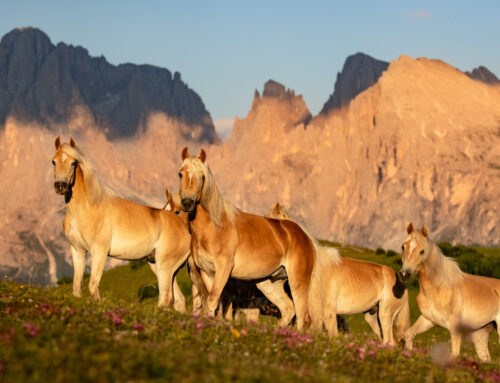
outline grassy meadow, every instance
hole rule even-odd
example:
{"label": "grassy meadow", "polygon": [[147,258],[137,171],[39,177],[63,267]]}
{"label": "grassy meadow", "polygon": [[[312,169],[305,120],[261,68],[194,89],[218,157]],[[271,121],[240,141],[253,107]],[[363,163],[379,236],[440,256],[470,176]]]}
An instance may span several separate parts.
{"label": "grassy meadow", "polygon": [[[346,317],[352,333],[329,340],[324,334],[299,333],[293,327],[281,329],[276,326],[276,318],[263,316],[259,323],[233,322],[157,309],[155,297],[147,297],[147,291],[154,291],[155,278],[147,265],[139,263],[115,268],[105,272],[101,282],[101,302],[93,301],[88,295],[86,278],[83,299],[73,298],[70,283],[51,288],[41,288],[3,280],[0,284],[0,382],[140,382],[149,381],[216,382],[221,381],[266,382],[315,381],[319,382],[400,381],[453,382],[500,381],[500,348],[496,331],[491,334],[490,347],[493,363],[484,365],[476,360],[472,344],[465,342],[460,360],[441,365],[436,364],[431,356],[436,343],[449,342],[449,333],[437,328],[415,338],[415,350],[411,352],[382,345],[371,332],[361,315]],[[340,248],[343,255],[390,265],[396,269],[400,268],[400,256],[352,246]],[[415,300],[419,285],[414,280],[409,286],[412,323],[419,315]],[[190,305],[190,280],[184,268],[179,273],[182,288]],[[500,258],[500,249],[476,249],[497,263]]]}

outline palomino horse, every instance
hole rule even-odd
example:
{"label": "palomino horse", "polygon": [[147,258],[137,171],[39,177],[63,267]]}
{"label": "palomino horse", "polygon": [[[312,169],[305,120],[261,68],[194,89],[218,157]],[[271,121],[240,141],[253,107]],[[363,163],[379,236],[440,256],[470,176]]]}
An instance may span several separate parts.
{"label": "palomino horse", "polygon": [[[230,278],[221,295],[221,305],[218,313],[218,317],[233,320],[236,308],[244,310],[245,315],[255,312],[246,306],[241,306],[242,301],[250,301],[261,293],[272,303],[277,307],[281,315],[279,322],[279,326],[287,326],[292,320],[295,315],[295,312],[292,300],[284,290],[284,285],[287,279],[285,270],[279,275],[275,275],[272,279],[260,280],[256,283],[253,281],[244,281]],[[205,309],[204,304],[208,294],[208,290],[212,283],[212,279],[195,265],[191,256],[188,260],[189,271],[192,281],[199,281],[192,284],[193,312],[200,313]],[[178,192],[174,195],[170,194],[167,188],[166,192],[167,202],[164,208],[172,209],[187,223],[188,214],[182,211],[181,201]],[[204,289],[199,291],[197,285],[201,284]],[[259,310],[263,307],[262,306],[257,305]]]}
{"label": "palomino horse", "polygon": [[210,287],[207,303],[209,314],[214,316],[223,289],[230,277],[246,280],[266,279],[281,272],[285,269],[289,282],[297,319],[297,326],[300,330],[311,319],[308,310],[308,291],[315,260],[315,249],[310,239],[299,226],[291,221],[280,221],[239,211],[224,199],[217,187],[214,176],[205,162],[207,154],[202,149],[199,157],[189,155],[185,147],[182,153],[183,163],[179,173],[180,181],[179,191],[183,210],[189,213],[189,224],[192,236],[191,253],[195,264],[208,275],[213,282]]}
{"label": "palomino horse", "polygon": [[[321,246],[317,240],[311,237],[316,250],[317,260],[313,273],[309,298],[309,307],[317,305],[323,308],[322,323],[312,325],[316,328],[320,328],[324,324],[330,337],[338,334],[337,318],[342,318],[339,314],[345,315],[360,313],[364,313],[366,321],[375,333],[388,344],[394,344],[393,327],[396,326],[396,336],[401,339],[405,330],[410,326],[410,314],[408,300],[408,293],[404,285],[399,281],[394,270],[387,266],[360,260],[342,257],[336,248]],[[292,219],[277,203],[268,214],[268,216],[284,219]]]}
{"label": "palomino horse", "polygon": [[[186,225],[171,211],[153,208],[117,197],[97,179],[92,166],[71,138],[69,144],[62,144],[58,136],[55,142],[56,153],[53,158],[55,192],[65,196],[66,214],[63,224],[64,233],[70,243],[74,267],[73,294],[80,297],[87,251],[92,253],[91,273],[89,287],[90,294],[96,299],[100,298],[98,288],[105,264],[107,255],[123,260],[133,260],[145,258],[154,259],[156,263],[152,268],[157,275],[159,287],[159,306],[171,304],[174,293],[176,298],[175,308],[183,312],[184,298],[177,284],[172,281],[176,271],[186,260],[189,254],[190,236]],[[172,294],[172,283],[175,290]]]}
{"label": "palomino horse", "polygon": [[412,348],[413,338],[418,334],[426,331],[435,326],[440,326],[449,330],[451,335],[451,354],[455,357],[459,355],[462,339],[465,335],[470,336],[480,360],[489,361],[488,339],[491,328],[490,323],[494,322],[500,326],[500,280],[473,275],[461,271],[455,261],[443,255],[439,247],[428,238],[425,225],[417,232],[411,222],[407,228],[408,236],[402,246],[403,253],[402,257],[403,265],[400,273],[403,280],[408,280],[412,274],[418,273],[420,290],[416,300],[422,316],[405,332],[405,341],[408,348]]}

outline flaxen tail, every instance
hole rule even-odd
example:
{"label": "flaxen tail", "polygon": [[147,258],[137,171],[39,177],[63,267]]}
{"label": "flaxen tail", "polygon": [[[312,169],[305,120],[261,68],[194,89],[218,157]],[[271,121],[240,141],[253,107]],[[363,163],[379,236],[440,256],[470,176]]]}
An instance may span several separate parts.
{"label": "flaxen tail", "polygon": [[312,330],[321,331],[323,326],[323,320],[324,316],[323,309],[328,298],[326,295],[326,286],[328,283],[328,277],[333,267],[341,262],[341,258],[337,249],[329,247],[321,246],[317,241],[313,239],[313,243],[316,251],[315,263],[310,284],[308,300],[309,311],[312,322]]}

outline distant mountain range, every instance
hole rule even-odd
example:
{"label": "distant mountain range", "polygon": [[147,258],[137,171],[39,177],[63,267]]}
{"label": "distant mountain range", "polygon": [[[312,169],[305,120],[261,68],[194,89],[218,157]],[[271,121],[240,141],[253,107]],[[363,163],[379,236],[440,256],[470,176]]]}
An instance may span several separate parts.
{"label": "distant mountain range", "polygon": [[8,115],[20,121],[36,122],[49,127],[55,124],[65,123],[74,112],[75,107],[85,107],[97,126],[110,138],[120,138],[132,136],[144,123],[150,112],[162,112],[189,125],[201,126],[197,140],[213,144],[218,141],[211,118],[198,94],[189,88],[181,79],[180,73],[176,72],[172,75],[169,70],[148,65],[123,64],[116,66],[109,64],[104,57],[91,57],[86,49],[60,43],[53,45],[47,35],[36,28],[14,29],[2,38],[0,45],[0,124],[4,123]]}
{"label": "distant mountain range", "polygon": [[464,73],[439,60],[413,59],[405,56],[388,63],[360,53],[348,57],[333,86],[333,92],[318,115],[313,116],[302,97],[273,79],[266,82],[262,94],[256,90],[248,116],[236,120],[231,136],[222,144],[216,135],[211,118],[199,96],[182,82],[180,74],[147,65],[111,65],[103,58],[91,58],[85,49],[60,43],[54,46],[43,32],[32,28],[11,31],[0,42],[0,196],[0,273],[19,280],[50,285],[63,275],[72,275],[72,263],[67,242],[60,227],[65,211],[63,199],[54,193],[51,161],[54,138],[61,133],[66,141],[71,135],[93,161],[104,179],[122,196],[160,207],[164,201],[164,187],[176,190],[181,148],[187,144],[193,153],[203,147],[208,151],[208,161],[224,194],[240,208],[263,215],[274,202],[279,201],[316,236],[351,244],[398,249],[408,221],[428,225],[432,238],[468,244],[499,245],[500,231],[500,88],[497,77],[483,67]]}

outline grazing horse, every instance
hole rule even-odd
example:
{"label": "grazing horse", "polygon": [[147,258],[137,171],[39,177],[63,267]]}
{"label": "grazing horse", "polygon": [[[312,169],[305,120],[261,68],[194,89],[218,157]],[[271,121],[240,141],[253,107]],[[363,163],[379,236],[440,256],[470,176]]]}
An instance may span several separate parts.
{"label": "grazing horse", "polygon": [[[360,260],[342,257],[337,249],[320,245],[318,241],[311,237],[316,250],[317,258],[311,284],[311,293],[309,297],[309,307],[317,305],[323,308],[322,323],[312,325],[316,328],[320,328],[324,324],[330,337],[338,334],[338,319],[344,320],[341,315],[364,313],[365,319],[374,332],[388,344],[394,344],[393,329],[395,324],[397,337],[401,339],[405,330],[410,326],[410,314],[408,300],[408,293],[405,287],[399,280],[394,270],[387,266]],[[292,219],[277,203],[268,214],[268,216],[284,219]]]}
{"label": "grazing horse", "polygon": [[474,344],[478,356],[481,361],[491,361],[488,346],[489,333],[492,329],[491,322],[496,322],[497,328],[500,324],[500,280],[468,274],[462,271],[455,261],[443,255],[438,246],[429,239],[427,230],[425,226],[418,232],[411,222],[407,228],[408,236],[402,246],[402,267],[400,273],[401,277],[407,281],[413,273],[418,273],[420,289],[416,299],[421,315],[413,325],[405,334],[405,342],[407,347],[411,349],[413,340],[416,335],[437,326],[449,329],[451,336],[451,355],[455,357],[459,356],[462,339],[468,335]]}
{"label": "grazing horse", "polygon": [[[174,293],[176,299],[174,306],[177,310],[184,311],[184,298],[176,282],[173,283],[174,274],[186,260],[189,254],[190,236],[186,226],[174,212],[150,207],[117,197],[114,193],[100,182],[91,165],[72,138],[68,144],[62,143],[58,136],[55,142],[56,152],[52,161],[54,169],[54,187],[57,194],[64,195],[66,206],[66,213],[63,224],[64,233],[70,243],[74,267],[73,292],[74,296],[81,296],[81,287],[88,250],[92,253],[91,273],[88,292],[96,299],[100,297],[98,288],[105,264],[107,255],[122,260],[133,260],[147,258],[155,263],[152,268],[158,278],[159,290],[158,306],[167,306],[172,302]],[[172,294],[172,283],[175,289]]]}
{"label": "grazing horse", "polygon": [[220,297],[229,277],[246,280],[255,280],[262,279],[264,284],[271,277],[282,273],[283,267],[287,275],[295,308],[298,329],[302,329],[316,313],[308,313],[308,292],[316,254],[311,240],[298,225],[291,221],[276,220],[239,211],[222,196],[215,182],[215,178],[206,163],[206,152],[202,149],[199,156],[189,156],[188,149],[184,148],[182,155],[183,164],[179,172],[180,182],[179,192],[183,210],[189,213],[189,226],[192,234],[191,251],[194,262],[212,281],[207,301],[209,315],[214,315],[218,307]]}

